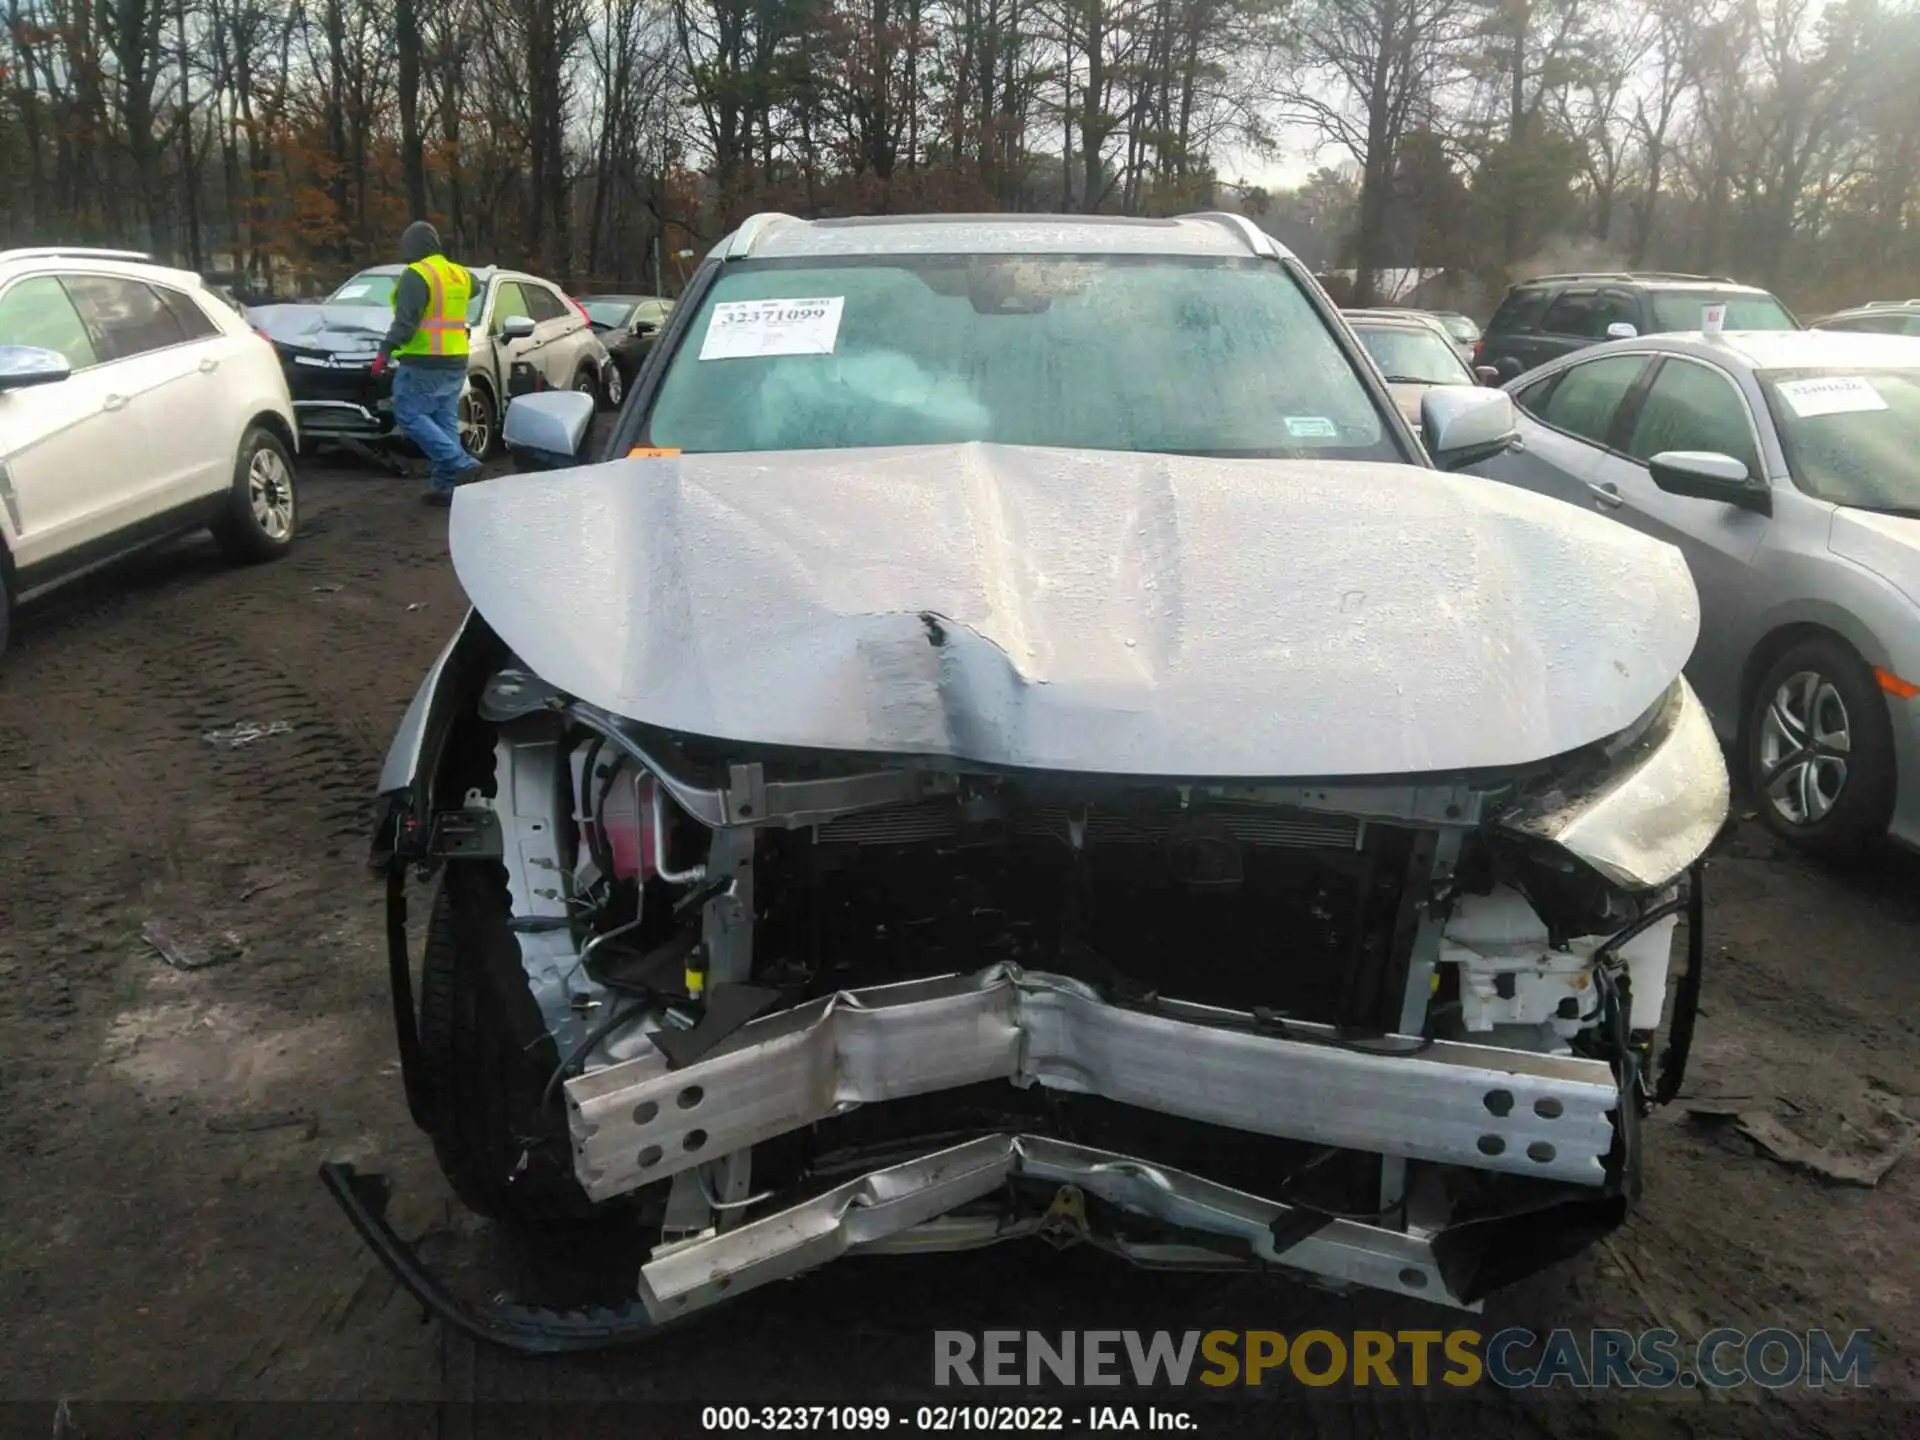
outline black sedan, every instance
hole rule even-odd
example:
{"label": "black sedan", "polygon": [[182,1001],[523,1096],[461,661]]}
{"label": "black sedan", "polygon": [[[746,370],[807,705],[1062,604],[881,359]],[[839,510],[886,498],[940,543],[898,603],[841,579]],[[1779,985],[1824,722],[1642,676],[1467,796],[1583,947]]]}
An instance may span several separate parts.
{"label": "black sedan", "polygon": [[577,296],[577,302],[585,311],[593,328],[611,355],[624,385],[631,385],[673,307],[673,300],[649,295],[603,295]]}

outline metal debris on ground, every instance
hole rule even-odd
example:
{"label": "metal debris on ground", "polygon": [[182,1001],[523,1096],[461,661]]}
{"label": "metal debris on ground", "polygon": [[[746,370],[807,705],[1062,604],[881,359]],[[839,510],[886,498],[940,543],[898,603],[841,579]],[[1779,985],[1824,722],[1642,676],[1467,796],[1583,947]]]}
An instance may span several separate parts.
{"label": "metal debris on ground", "polygon": [[303,1140],[311,1140],[317,1137],[320,1128],[318,1117],[311,1112],[301,1111],[275,1111],[212,1116],[206,1121],[206,1129],[221,1134],[240,1134],[292,1128],[300,1128]]}
{"label": "metal debris on ground", "polygon": [[226,728],[205,732],[203,738],[209,743],[219,747],[237,749],[267,737],[291,732],[293,727],[290,722],[282,720],[272,722],[263,726],[252,722],[241,722]]}
{"label": "metal debris on ground", "polygon": [[1798,1132],[1766,1108],[1711,1101],[1689,1105],[1689,1115],[1707,1122],[1728,1122],[1773,1160],[1836,1182],[1864,1187],[1875,1187],[1920,1137],[1920,1123],[1900,1112],[1890,1094],[1870,1090],[1855,1104],[1825,1116],[1811,1115],[1787,1101],[1803,1129],[1815,1131],[1817,1139]]}
{"label": "metal debris on ground", "polygon": [[339,583],[312,585],[309,593],[335,593],[341,591],[344,587]]}
{"label": "metal debris on ground", "polygon": [[237,935],[226,931],[219,946],[181,938],[165,921],[149,920],[142,928],[142,939],[176,970],[189,971],[220,965],[238,959],[244,951],[244,946]]}

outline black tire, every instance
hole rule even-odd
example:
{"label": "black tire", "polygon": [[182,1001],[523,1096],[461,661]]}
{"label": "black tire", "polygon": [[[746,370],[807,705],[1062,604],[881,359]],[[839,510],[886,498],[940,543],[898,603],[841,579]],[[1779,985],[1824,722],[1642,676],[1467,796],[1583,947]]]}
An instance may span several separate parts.
{"label": "black tire", "polygon": [[[1746,778],[1761,818],[1775,834],[1810,851],[1834,854],[1854,853],[1881,839],[1891,818],[1895,795],[1896,765],[1889,709],[1871,670],[1852,649],[1836,637],[1818,636],[1793,644],[1766,669],[1748,699],[1742,741]],[[1845,734],[1844,749],[1832,743]]]}
{"label": "black tire", "polygon": [[618,412],[626,399],[627,379],[618,363],[610,362],[605,368],[599,396],[601,408],[610,412]]}
{"label": "black tire", "polygon": [[446,866],[430,915],[423,965],[419,1021],[421,1051],[431,1096],[433,1143],[442,1171],[463,1203],[479,1214],[501,1221],[536,1223],[587,1218],[597,1211],[575,1179],[564,1111],[558,1095],[543,1105],[543,1095],[561,1060],[528,987],[511,921],[503,872],[491,861],[450,861]]}
{"label": "black tire", "polygon": [[460,436],[463,447],[471,457],[484,462],[493,457],[500,446],[500,421],[499,410],[489,389],[482,383],[470,383],[461,401],[463,408],[471,409],[470,422],[464,415]]}
{"label": "black tire", "polygon": [[267,428],[252,425],[243,436],[236,459],[233,482],[222,513],[211,528],[218,545],[229,558],[246,564],[280,558],[291,548],[298,530],[298,504],[294,465],[285,443]]}

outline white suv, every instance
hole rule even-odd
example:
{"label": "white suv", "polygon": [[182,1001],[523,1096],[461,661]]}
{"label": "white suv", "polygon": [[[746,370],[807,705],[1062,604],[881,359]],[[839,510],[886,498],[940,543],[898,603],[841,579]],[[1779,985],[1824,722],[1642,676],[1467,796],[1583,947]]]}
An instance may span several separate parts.
{"label": "white suv", "polygon": [[235,559],[264,560],[283,554],[293,540],[298,516],[291,459],[299,437],[287,386],[273,347],[191,273],[160,266],[133,252],[51,247],[0,252],[0,648],[4,648],[12,603],[138,549],[207,526]]}

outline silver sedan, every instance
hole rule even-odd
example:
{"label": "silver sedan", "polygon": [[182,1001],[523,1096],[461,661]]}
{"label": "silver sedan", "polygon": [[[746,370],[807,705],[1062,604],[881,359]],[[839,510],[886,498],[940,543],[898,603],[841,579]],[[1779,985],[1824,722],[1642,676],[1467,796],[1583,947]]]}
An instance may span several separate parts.
{"label": "silver sedan", "polygon": [[1920,338],[1805,331],[1654,335],[1591,347],[1517,377],[1504,387],[1515,396],[1519,434],[1512,447],[1470,471],[1600,511],[1679,548],[1686,557],[1700,597],[1702,631],[1687,671],[1771,829],[1811,849],[1850,849],[1883,834],[1920,848]]}

